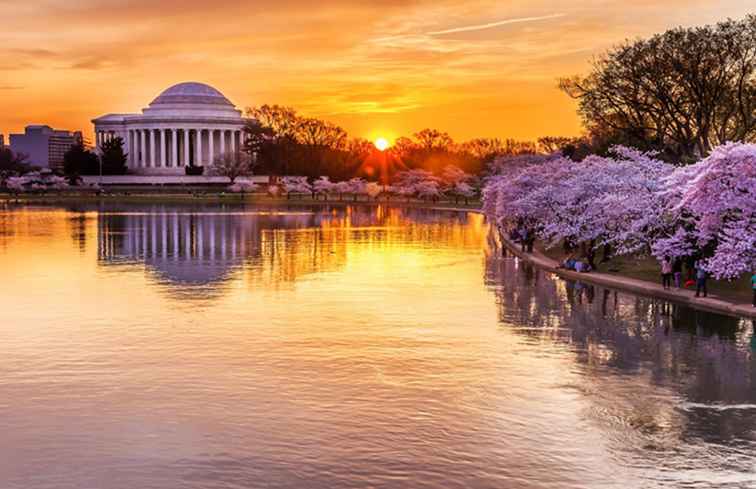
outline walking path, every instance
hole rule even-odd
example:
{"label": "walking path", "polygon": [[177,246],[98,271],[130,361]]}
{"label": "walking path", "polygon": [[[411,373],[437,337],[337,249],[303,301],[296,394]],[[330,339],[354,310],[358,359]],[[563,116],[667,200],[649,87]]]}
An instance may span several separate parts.
{"label": "walking path", "polygon": [[733,303],[713,296],[696,298],[693,291],[681,289],[664,289],[661,285],[627,277],[594,272],[583,273],[557,268],[559,263],[536,250],[531,253],[522,252],[520,246],[505,237],[500,236],[502,243],[509,252],[520,258],[548,271],[555,273],[561,277],[633,292],[643,295],[657,297],[684,304],[694,308],[741,317],[756,319],[756,309],[751,304]]}

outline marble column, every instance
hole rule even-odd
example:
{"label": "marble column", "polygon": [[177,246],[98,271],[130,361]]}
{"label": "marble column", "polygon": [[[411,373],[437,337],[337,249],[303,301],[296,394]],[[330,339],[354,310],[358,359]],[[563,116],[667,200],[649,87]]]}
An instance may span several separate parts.
{"label": "marble column", "polygon": [[155,129],[149,129],[150,139],[150,166],[155,169],[157,163],[156,158],[155,135]]}
{"label": "marble column", "polygon": [[190,129],[184,129],[184,166],[189,166],[190,162]]}
{"label": "marble column", "polygon": [[195,164],[201,167],[204,163],[202,151],[202,137],[203,129],[196,129],[196,149]]}
{"label": "marble column", "polygon": [[212,129],[208,129],[209,147],[209,165],[213,166],[215,157],[214,152],[214,132],[216,132]]}
{"label": "marble column", "polygon": [[172,133],[172,156],[171,167],[178,167],[178,152],[177,129],[171,129]]}
{"label": "marble column", "polygon": [[161,150],[160,153],[160,167],[163,168],[167,167],[166,160],[166,129],[160,129]]}
{"label": "marble column", "polygon": [[225,143],[225,130],[221,130],[219,131],[220,137],[220,153],[223,154],[226,152]]}
{"label": "marble column", "polygon": [[146,141],[146,132],[144,129],[140,129],[141,139],[140,157],[141,165],[139,165],[143,168],[147,166]]}

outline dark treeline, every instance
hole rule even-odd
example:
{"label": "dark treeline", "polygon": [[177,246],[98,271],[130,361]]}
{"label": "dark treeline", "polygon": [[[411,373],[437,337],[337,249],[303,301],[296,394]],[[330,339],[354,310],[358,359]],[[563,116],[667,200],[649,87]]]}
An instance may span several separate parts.
{"label": "dark treeline", "polygon": [[79,175],[121,175],[127,173],[127,155],[124,151],[124,142],[119,136],[102,144],[100,156],[89,149],[85,141],[80,140],[69,149],[64,156],[64,172],[74,184]]}
{"label": "dark treeline", "polygon": [[373,180],[390,181],[396,172],[412,169],[424,169],[439,175],[447,165],[454,165],[468,173],[479,174],[486,168],[487,163],[500,156],[534,153],[539,149],[534,143],[492,138],[480,138],[458,144],[445,132],[426,128],[410,137],[399,137],[392,147],[384,152],[377,150],[372,142],[361,138],[350,138],[344,129],[327,121],[302,116],[292,108],[275,105],[265,105],[247,109],[248,120],[245,130],[248,139],[244,150],[251,154],[257,154],[255,173],[275,175],[299,175],[314,179],[321,176],[329,176],[333,181],[361,177]]}

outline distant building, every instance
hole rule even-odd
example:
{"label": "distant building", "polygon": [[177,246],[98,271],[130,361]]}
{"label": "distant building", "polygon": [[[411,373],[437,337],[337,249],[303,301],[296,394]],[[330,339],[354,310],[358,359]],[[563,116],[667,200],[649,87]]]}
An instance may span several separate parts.
{"label": "distant building", "polygon": [[5,144],[4,135],[0,134],[0,149],[4,148]]}
{"label": "distant building", "polygon": [[9,143],[11,150],[15,153],[22,153],[28,156],[28,162],[35,166],[53,169],[62,169],[64,156],[67,151],[82,138],[81,132],[72,132],[64,130],[56,130],[46,125],[32,125],[25,127],[25,134],[9,134]]}

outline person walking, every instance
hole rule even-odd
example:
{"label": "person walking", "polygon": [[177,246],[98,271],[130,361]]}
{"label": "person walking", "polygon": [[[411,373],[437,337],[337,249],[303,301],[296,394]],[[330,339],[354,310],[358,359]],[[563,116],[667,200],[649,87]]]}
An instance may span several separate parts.
{"label": "person walking", "polygon": [[679,290],[682,286],[683,262],[681,258],[677,257],[673,262],[672,268],[674,280],[675,285]]}
{"label": "person walking", "polygon": [[701,292],[703,293],[703,297],[707,297],[707,273],[704,269],[701,261],[697,262],[695,267],[696,273],[696,292],[695,297],[699,297]]}
{"label": "person walking", "polygon": [[520,233],[521,247],[521,251],[526,253],[527,249],[527,245],[529,238],[528,228],[523,227]]}
{"label": "person walking", "polygon": [[671,282],[673,269],[672,264],[669,257],[664,257],[661,265],[661,269],[662,283],[664,289],[669,289],[671,286]]}

